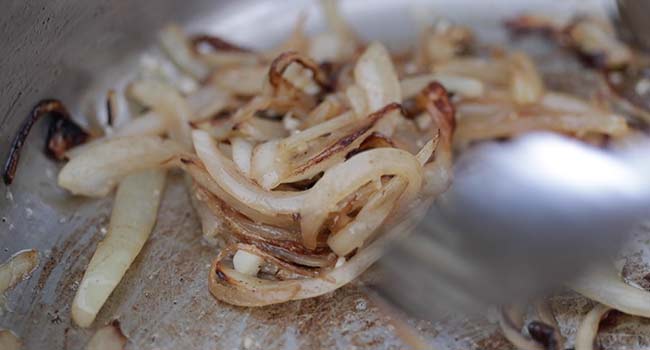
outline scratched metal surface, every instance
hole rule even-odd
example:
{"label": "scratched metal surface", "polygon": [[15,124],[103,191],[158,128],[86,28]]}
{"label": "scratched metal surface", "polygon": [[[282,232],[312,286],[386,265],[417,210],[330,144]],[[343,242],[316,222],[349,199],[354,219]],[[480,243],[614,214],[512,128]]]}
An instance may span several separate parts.
{"label": "scratched metal surface", "polygon": [[[149,241],[99,315],[92,328],[85,330],[71,325],[69,305],[110,213],[111,198],[99,201],[70,197],[54,185],[58,167],[41,156],[43,125],[38,124],[24,155],[17,180],[11,187],[0,187],[0,262],[22,248],[37,248],[41,253],[41,264],[32,277],[9,292],[0,319],[0,328],[9,328],[21,337],[27,349],[78,349],[84,346],[95,329],[114,319],[119,319],[132,349],[308,349],[329,348],[352,349],[398,349],[407,347],[390,322],[390,318],[368,299],[355,283],[320,298],[255,309],[236,308],[213,300],[207,289],[207,267],[217,251],[201,243],[198,223],[177,175],[170,180],[160,212],[159,221]],[[43,97],[61,97],[78,117],[96,118],[99,98],[107,88],[115,86],[136,67],[139,55],[151,45],[159,26],[174,19],[194,28],[212,31],[251,46],[270,45],[288,32],[300,9],[310,13],[308,29],[316,32],[323,24],[311,1],[127,1],[99,2],[64,0],[40,0],[27,2],[11,1],[0,16],[0,45],[5,52],[0,57],[0,156],[5,157],[11,137],[32,104]],[[536,0],[532,1],[424,1],[345,0],[343,10],[364,37],[386,39],[395,47],[404,47],[415,35],[410,8],[430,9],[477,28],[480,38],[494,43],[507,40],[498,24],[503,17],[528,9],[567,15],[599,1]],[[434,323],[422,320],[407,320],[436,349],[511,349],[489,318],[454,315]],[[584,73],[573,59],[536,40],[510,43],[534,54],[551,85],[589,95],[594,77]],[[599,339],[606,349],[650,348],[650,321],[623,315],[601,332]],[[641,233],[627,251],[624,273],[630,281],[650,289],[650,235]],[[578,320],[591,306],[589,301],[568,291],[551,299],[570,347]],[[371,271],[362,278],[373,278]]]}

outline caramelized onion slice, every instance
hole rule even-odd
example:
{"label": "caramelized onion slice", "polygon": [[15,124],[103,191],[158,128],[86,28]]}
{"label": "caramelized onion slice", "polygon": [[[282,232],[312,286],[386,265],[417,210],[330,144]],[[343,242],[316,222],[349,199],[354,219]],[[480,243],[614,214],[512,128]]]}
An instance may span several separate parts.
{"label": "caramelized onion slice", "polygon": [[190,175],[194,181],[234,209],[252,220],[257,222],[284,227],[290,227],[294,225],[295,221],[293,217],[289,215],[266,214],[250,207],[233,196],[223,189],[218,184],[207,171],[201,161],[194,156],[188,155],[174,157],[163,165],[170,166],[175,166],[182,169]]}
{"label": "caramelized onion slice", "polygon": [[579,279],[569,285],[574,290],[588,298],[596,301],[611,308],[618,310],[627,314],[644,317],[650,317],[650,292],[631,286],[624,282],[613,267],[602,267],[589,272]]}
{"label": "caramelized onion slice", "polygon": [[194,146],[199,157],[214,180],[222,189],[244,204],[264,214],[272,216],[282,214],[290,214],[298,213],[302,205],[304,198],[304,193],[297,193],[277,191],[267,191],[245,177],[238,171],[234,163],[223,155],[219,150],[214,139],[206,131],[196,130],[192,133],[194,142]]}
{"label": "caramelized onion slice", "polygon": [[323,176],[305,196],[303,205],[300,209],[303,240],[306,247],[312,249],[316,247],[317,238],[322,225],[330,213],[337,209],[337,204],[347,196],[369,182],[380,179],[383,175],[393,175],[404,178],[407,182],[407,186],[400,198],[400,203],[407,203],[414,199],[422,184],[422,169],[416,158],[407,151],[389,148],[381,148],[367,151],[356,155],[346,161],[327,170]]}
{"label": "caramelized onion slice", "polygon": [[14,334],[11,330],[0,329],[0,348],[4,350],[20,350],[23,344],[19,337]]}
{"label": "caramelized onion slice", "polygon": [[6,291],[12,288],[17,284],[29,278],[32,272],[38,267],[39,261],[39,252],[33,249],[28,250],[24,250],[17,253],[10,257],[4,264],[0,265],[0,295]]}
{"label": "caramelized onion slice", "polygon": [[122,178],[131,173],[147,169],[161,168],[163,162],[183,152],[184,147],[172,140],[167,140],[154,136],[139,136],[112,139],[93,147],[71,159],[61,170],[58,177],[58,184],[74,194],[95,197],[102,197],[108,194],[112,189]]}
{"label": "caramelized onion slice", "polygon": [[432,82],[436,81],[443,85],[447,91],[468,98],[474,98],[482,96],[485,90],[484,84],[479,80],[474,78],[448,74],[438,73],[440,74],[425,74],[406,78],[400,82],[403,100],[414,97],[418,94],[428,85]]}
{"label": "caramelized onion slice", "polygon": [[[323,123],[283,140],[270,141],[255,148],[251,175],[264,189],[272,189],[282,183],[289,183],[309,179],[334,165],[343,161],[349,153],[359,147],[363,140],[373,132],[382,118],[390,118],[394,112],[399,114],[401,110],[400,104],[391,104],[367,117],[348,125],[333,130],[328,127],[341,122],[332,118],[330,125]],[[308,139],[304,137],[311,134],[315,137]],[[348,118],[344,115],[338,118]]]}
{"label": "caramelized onion slice", "polygon": [[607,306],[599,304],[594,307],[584,318],[580,324],[577,331],[575,341],[575,350],[592,350],[596,349],[595,344],[595,340],[600,322],[612,309]]}
{"label": "caramelized onion slice", "polygon": [[214,260],[209,275],[209,288],[212,295],[217,299],[234,305],[245,306],[262,306],[315,297],[336,290],[356,278],[381,256],[381,241],[377,241],[365,248],[340,267],[329,270],[322,271],[318,277],[277,281],[268,280],[239,273],[233,269],[224,265],[220,257]]}
{"label": "caramelized onion slice", "polygon": [[31,111],[27,118],[22,123],[12,142],[7,160],[5,162],[3,173],[3,180],[6,185],[10,185],[14,179],[20,157],[21,152],[25,142],[35,122],[43,116],[48,115],[52,117],[48,129],[45,152],[48,157],[59,160],[64,159],[65,152],[69,149],[85,142],[89,139],[90,135],[71,119],[67,109],[59,100],[42,100]]}

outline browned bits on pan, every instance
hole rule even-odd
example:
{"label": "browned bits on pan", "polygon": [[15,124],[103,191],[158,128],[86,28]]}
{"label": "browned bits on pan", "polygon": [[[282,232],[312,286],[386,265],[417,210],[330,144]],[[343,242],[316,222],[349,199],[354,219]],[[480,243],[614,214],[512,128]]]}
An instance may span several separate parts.
{"label": "browned bits on pan", "polygon": [[199,46],[204,44],[210,46],[213,50],[218,51],[250,52],[252,52],[252,50],[245,48],[214,35],[200,34],[202,35],[197,35],[191,38],[191,42],[194,50],[198,51]]}
{"label": "browned bits on pan", "polygon": [[295,62],[295,63],[299,64],[313,73],[313,77],[316,83],[320,86],[323,91],[331,91],[331,85],[327,76],[317,63],[310,58],[293,51],[289,51],[282,54],[272,61],[269,71],[269,83],[276,88],[286,84],[292,86],[292,84],[283,77],[283,74],[290,64]]}
{"label": "browned bits on pan", "polygon": [[48,157],[59,160],[64,159],[64,155],[67,150],[75,146],[87,141],[90,135],[71,119],[68,111],[64,105],[58,100],[48,99],[40,102],[34,107],[28,116],[21,125],[12,143],[9,155],[5,163],[3,174],[4,183],[8,185],[12,183],[16,172],[21,152],[28,135],[36,121],[45,115],[51,115],[52,118],[49,125],[46,141],[45,153]]}

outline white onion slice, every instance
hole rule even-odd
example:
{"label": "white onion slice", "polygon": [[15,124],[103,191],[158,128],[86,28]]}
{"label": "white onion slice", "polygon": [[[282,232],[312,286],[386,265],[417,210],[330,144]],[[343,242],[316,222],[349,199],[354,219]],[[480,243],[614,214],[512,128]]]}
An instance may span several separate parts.
{"label": "white onion slice", "polygon": [[25,250],[18,252],[10,257],[4,264],[0,265],[0,294],[12,288],[17,284],[29,278],[32,272],[38,267],[39,261],[39,256],[38,251],[31,249],[29,250]]}
{"label": "white onion slice", "polygon": [[442,63],[438,63],[433,66],[433,74],[445,74],[468,77],[477,79],[487,84],[498,86],[508,86],[509,82],[509,67],[506,61],[498,59],[473,58],[458,58]]}
{"label": "white onion slice", "polygon": [[209,73],[209,69],[199,60],[195,56],[190,46],[190,42],[181,28],[175,25],[171,25],[163,30],[160,37],[161,46],[171,59],[181,70],[199,80],[205,79]]}
{"label": "white onion slice", "polygon": [[529,56],[522,52],[516,52],[511,54],[508,58],[510,65],[510,93],[514,101],[519,104],[529,104],[537,102],[541,99],[544,93],[544,87],[542,79],[535,65]]}
{"label": "white onion slice", "polygon": [[390,56],[388,52],[384,46],[377,42],[372,42],[358,60],[354,70],[354,75],[356,83],[359,87],[365,91],[369,112],[375,111],[391,103],[400,103],[402,98],[399,80]]}
{"label": "white onion slice", "polygon": [[213,74],[212,79],[213,83],[224,90],[236,95],[251,96],[261,93],[264,81],[265,81],[268,73],[268,66],[239,66],[235,67],[229,67],[218,70]]}
{"label": "white onion slice", "polygon": [[232,157],[235,164],[242,173],[247,176],[250,176],[251,162],[252,155],[253,149],[253,145],[245,139],[241,138],[231,138],[232,152]]}
{"label": "white onion slice", "polygon": [[630,315],[645,317],[650,317],[650,292],[631,286],[624,282],[613,267],[603,267],[591,271],[569,285],[572,289],[588,298]]}
{"label": "white onion slice", "polygon": [[184,147],[174,141],[154,136],[138,136],[112,139],[93,147],[71,159],[61,170],[58,177],[58,184],[74,194],[95,197],[102,197],[108,194],[120,179],[133,172],[161,167],[162,163],[183,152]]}
{"label": "white onion slice", "polygon": [[191,149],[191,129],[189,123],[192,113],[185,99],[181,96],[179,92],[171,86],[161,82],[152,80],[141,80],[131,84],[129,88],[129,93],[144,105],[150,107],[159,115],[163,117],[166,123],[168,133],[170,137]]}
{"label": "white onion slice", "polygon": [[193,133],[194,144],[197,154],[216,183],[225,191],[244,204],[266,215],[291,214],[298,213],[302,205],[305,194],[301,193],[274,191],[267,191],[257,185],[241,174],[237,169],[234,163],[223,155],[218,149],[214,140],[206,131],[196,130]]}
{"label": "white onion slice", "polygon": [[117,321],[112,322],[114,323],[105,326],[96,331],[86,346],[86,350],[124,350],[127,342],[127,339],[121,330]]}
{"label": "white onion slice", "polygon": [[303,205],[300,209],[303,240],[306,247],[312,249],[316,247],[317,237],[320,229],[330,212],[336,210],[339,202],[362,186],[369,182],[380,178],[385,175],[394,175],[404,178],[407,182],[407,186],[399,201],[403,203],[407,203],[414,199],[421,187],[422,181],[422,169],[417,159],[407,151],[389,148],[380,148],[363,152],[354,156],[348,160],[327,170],[323,176],[306,194]]}
{"label": "white onion slice", "polygon": [[215,115],[231,104],[231,95],[214,84],[206,84],[187,96],[186,100],[188,106],[192,112],[189,119],[191,121],[198,121],[208,119]]}
{"label": "white onion slice", "polygon": [[610,307],[599,304],[592,309],[584,318],[580,324],[577,331],[575,341],[575,350],[595,350],[595,339],[600,321],[604,318],[611,309]]}
{"label": "white onion slice", "polygon": [[446,74],[442,73],[438,73],[436,74],[427,74],[410,77],[405,79],[400,82],[402,95],[402,99],[407,99],[415,96],[421,92],[431,82],[436,81],[443,85],[446,90],[463,97],[472,98],[480,97],[484,94],[485,90],[484,84],[479,80],[474,78],[457,75]]}
{"label": "white onion slice", "polygon": [[71,307],[72,317],[76,324],[82,327],[89,327],[99,311],[138,254],[148,238],[155,224],[158,210],[165,182],[166,170],[149,170],[130,175],[122,180],[117,191],[109,224],[108,232],[104,238],[98,245],[80,283]]}

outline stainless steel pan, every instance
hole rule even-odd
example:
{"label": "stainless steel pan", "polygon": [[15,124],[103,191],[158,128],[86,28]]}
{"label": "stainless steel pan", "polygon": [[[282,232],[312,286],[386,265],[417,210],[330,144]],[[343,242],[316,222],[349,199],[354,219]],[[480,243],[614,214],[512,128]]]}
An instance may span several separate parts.
{"label": "stainless steel pan", "polygon": [[[71,324],[69,306],[80,278],[108,219],[111,200],[90,200],[71,197],[54,185],[59,166],[42,156],[45,127],[40,122],[28,140],[13,186],[0,185],[0,262],[24,248],[37,248],[41,253],[41,265],[31,278],[8,293],[6,308],[0,318],[0,327],[11,329],[21,337],[27,349],[81,349],[97,327],[118,318],[132,349],[234,349],[238,348],[281,349],[331,348],[352,349],[392,349],[406,346],[390,319],[353,284],[325,297],[258,309],[235,308],[212,299],[207,290],[207,268],[216,251],[201,244],[198,222],[188,203],[187,195],[176,179],[167,190],[155,232],[90,329],[80,329]],[[102,97],[107,89],[118,85],[136,67],[143,52],[152,52],[158,30],[172,20],[192,28],[218,33],[234,41],[253,46],[268,46],[288,33],[301,9],[309,13],[308,30],[317,31],[322,25],[315,1],[186,0],[96,1],[60,0],[4,1],[0,21],[0,158],[6,158],[12,136],[35,102],[51,96],[63,100],[79,120],[93,120],[101,116]],[[482,40],[501,43],[507,39],[500,27],[500,21],[525,9],[549,12],[565,16],[599,1],[547,1],[353,0],[343,2],[343,11],[364,38],[381,38],[395,47],[405,47],[416,35],[411,9],[432,11],[476,27]],[[441,349],[508,349],[508,344],[489,321],[455,315],[435,324],[417,320],[408,321],[426,341]],[[629,318],[604,333],[603,343],[607,348],[650,347],[650,327],[638,319]],[[579,66],[565,57],[550,60],[546,46],[527,42],[516,44],[536,54],[546,65],[545,72],[570,86],[577,80],[566,79],[567,71],[587,82],[589,76],[579,73]],[[589,307],[586,300],[570,293],[554,299],[554,307],[567,334],[572,332],[581,313]],[[648,250],[636,245],[627,265],[627,276],[640,282],[648,271]]]}

